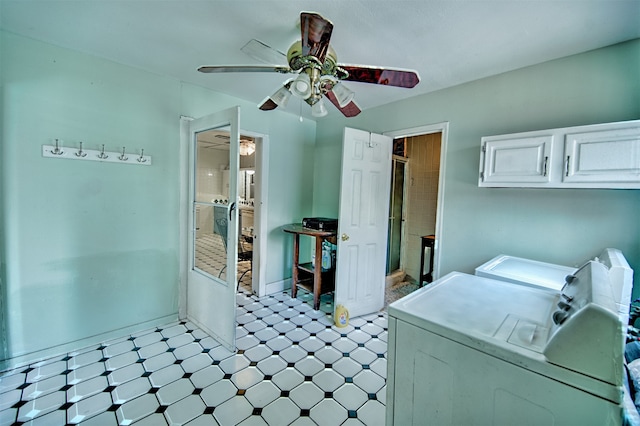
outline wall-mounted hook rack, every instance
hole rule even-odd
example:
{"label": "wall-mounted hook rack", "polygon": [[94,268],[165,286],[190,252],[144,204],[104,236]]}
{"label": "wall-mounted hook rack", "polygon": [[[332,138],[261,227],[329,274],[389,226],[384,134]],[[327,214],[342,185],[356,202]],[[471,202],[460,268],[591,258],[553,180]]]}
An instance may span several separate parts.
{"label": "wall-mounted hook rack", "polygon": [[54,139],[56,145],[42,145],[42,153],[43,157],[72,159],[77,160],[84,160],[106,162],[124,163],[126,164],[151,165],[151,156],[144,155],[144,149],[141,150],[140,156],[132,157],[126,155],[126,149],[124,146],[121,152],[111,152],[105,151],[105,145],[101,143],[101,149],[95,150],[83,149],[83,142],[79,142],[79,148],[73,152],[62,148],[63,141],[59,139]]}

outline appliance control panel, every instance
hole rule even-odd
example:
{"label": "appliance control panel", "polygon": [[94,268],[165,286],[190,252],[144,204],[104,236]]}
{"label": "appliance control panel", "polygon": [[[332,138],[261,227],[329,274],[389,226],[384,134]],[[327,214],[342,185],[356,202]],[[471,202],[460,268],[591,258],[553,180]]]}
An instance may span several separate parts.
{"label": "appliance control panel", "polygon": [[607,269],[604,265],[590,260],[573,274],[567,276],[565,284],[558,298],[556,307],[552,315],[549,335],[543,352],[549,362],[579,371],[585,374],[616,385],[621,379],[620,374],[624,340],[623,326],[619,318],[614,300]]}

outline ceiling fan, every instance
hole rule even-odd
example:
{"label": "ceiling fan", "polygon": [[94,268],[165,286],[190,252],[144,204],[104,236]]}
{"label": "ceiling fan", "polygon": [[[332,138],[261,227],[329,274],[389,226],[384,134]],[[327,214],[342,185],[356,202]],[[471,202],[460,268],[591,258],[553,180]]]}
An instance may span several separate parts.
{"label": "ceiling fan", "polygon": [[325,96],[347,117],[357,116],[361,111],[353,100],[354,93],[341,82],[348,81],[412,88],[419,83],[419,77],[416,71],[376,67],[338,64],[335,50],[330,46],[330,41],[333,25],[330,21],[315,13],[302,12],[300,16],[301,24],[301,40],[293,42],[286,55],[256,40],[249,42],[242,50],[251,55],[267,62],[286,60],[288,66],[271,65],[201,66],[197,71],[205,73],[240,72],[276,72],[286,74],[297,74],[297,76],[289,79],[272,95],[266,98],[258,107],[262,110],[273,110],[279,106],[284,107],[292,94],[302,99],[311,106],[313,116],[320,117],[328,114],[321,97]]}

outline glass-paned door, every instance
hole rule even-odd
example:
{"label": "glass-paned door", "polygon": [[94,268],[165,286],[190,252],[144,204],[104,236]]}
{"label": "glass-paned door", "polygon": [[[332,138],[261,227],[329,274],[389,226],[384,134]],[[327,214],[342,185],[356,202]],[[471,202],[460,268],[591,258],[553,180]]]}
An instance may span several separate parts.
{"label": "glass-paned door", "polygon": [[237,272],[238,242],[238,216],[236,205],[238,198],[238,184],[239,108],[236,107],[194,120],[190,122],[190,174],[189,201],[191,208],[189,242],[189,268],[187,280],[187,317],[229,349],[235,350],[235,299]]}

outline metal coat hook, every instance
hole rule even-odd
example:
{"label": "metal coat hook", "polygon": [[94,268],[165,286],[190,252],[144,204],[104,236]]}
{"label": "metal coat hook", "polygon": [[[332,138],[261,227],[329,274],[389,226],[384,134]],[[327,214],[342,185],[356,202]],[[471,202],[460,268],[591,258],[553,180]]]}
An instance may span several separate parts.
{"label": "metal coat hook", "polygon": [[137,160],[138,162],[143,163],[147,161],[148,160],[144,158],[144,149],[141,149],[141,153],[139,158]]}
{"label": "metal coat hook", "polygon": [[104,147],[106,145],[102,144],[102,148],[100,153],[96,156],[101,159],[105,159],[108,158],[108,155],[105,154]]}
{"label": "metal coat hook", "polygon": [[55,142],[55,149],[51,151],[52,153],[53,154],[58,155],[62,155],[64,152],[59,147],[59,141],[56,137]]}
{"label": "metal coat hook", "polygon": [[78,157],[86,157],[87,155],[87,153],[83,152],[82,146],[83,142],[79,142],[80,146],[80,148],[78,152],[74,154]]}
{"label": "metal coat hook", "polygon": [[121,155],[117,158],[122,161],[127,161],[128,159],[129,158],[125,156],[125,147],[123,147],[122,151],[122,155]]}

